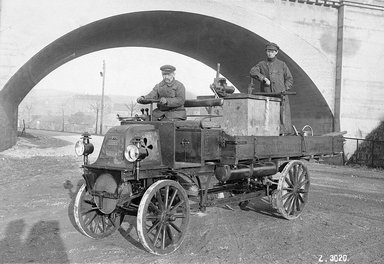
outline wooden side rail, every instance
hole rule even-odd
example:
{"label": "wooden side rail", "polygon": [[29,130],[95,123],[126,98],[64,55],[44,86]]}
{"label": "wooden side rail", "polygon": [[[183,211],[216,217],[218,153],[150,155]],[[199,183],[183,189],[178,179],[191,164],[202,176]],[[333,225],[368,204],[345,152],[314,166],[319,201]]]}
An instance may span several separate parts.
{"label": "wooden side rail", "polygon": [[296,95],[296,92],[286,91],[282,92],[270,92],[272,93],[264,92],[254,92],[251,94],[256,95],[266,96],[275,97],[281,97],[285,95]]}
{"label": "wooden side rail", "polygon": [[222,98],[215,98],[211,99],[193,99],[185,100],[184,107],[209,107],[218,106],[222,106],[224,102],[224,99]]}

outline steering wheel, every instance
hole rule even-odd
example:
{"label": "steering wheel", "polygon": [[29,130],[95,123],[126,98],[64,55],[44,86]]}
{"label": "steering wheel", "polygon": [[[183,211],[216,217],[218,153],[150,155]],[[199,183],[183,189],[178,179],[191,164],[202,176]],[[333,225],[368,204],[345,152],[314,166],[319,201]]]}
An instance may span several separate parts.
{"label": "steering wheel", "polygon": [[136,114],[133,118],[132,122],[133,121],[144,121],[147,119],[143,118],[143,116],[140,116]]}
{"label": "steering wheel", "polygon": [[142,99],[140,103],[141,104],[150,104],[157,103],[161,100],[157,99]]}
{"label": "steering wheel", "polygon": [[[150,104],[149,113],[147,111],[147,116],[149,117],[149,121],[153,120],[152,119],[153,107],[153,103],[157,103],[161,100],[157,99],[144,99],[139,103],[142,104]],[[146,120],[142,120],[140,121],[144,121]]]}

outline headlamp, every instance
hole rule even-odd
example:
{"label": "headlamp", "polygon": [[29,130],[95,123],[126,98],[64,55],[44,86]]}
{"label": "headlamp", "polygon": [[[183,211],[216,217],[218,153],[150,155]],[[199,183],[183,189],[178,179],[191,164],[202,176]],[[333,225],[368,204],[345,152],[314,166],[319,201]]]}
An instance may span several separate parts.
{"label": "headlamp", "polygon": [[82,140],[80,140],[76,142],[75,147],[75,151],[76,155],[80,156],[83,155],[88,155],[94,152],[94,147],[92,143],[84,143],[84,141]]}
{"label": "headlamp", "polygon": [[131,144],[127,146],[124,152],[124,156],[129,162],[133,162],[137,160],[139,156],[139,150],[137,146]]}
{"label": "headlamp", "polygon": [[83,142],[84,141],[80,140],[76,142],[75,147],[75,151],[76,155],[80,156],[84,154],[85,147]]}

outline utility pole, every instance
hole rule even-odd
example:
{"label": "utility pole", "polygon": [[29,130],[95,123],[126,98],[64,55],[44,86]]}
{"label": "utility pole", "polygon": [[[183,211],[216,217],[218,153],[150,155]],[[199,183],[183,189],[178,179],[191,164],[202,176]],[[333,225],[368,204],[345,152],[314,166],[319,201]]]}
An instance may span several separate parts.
{"label": "utility pole", "polygon": [[95,130],[95,134],[99,133],[98,132],[97,129],[98,131],[98,117],[99,109],[97,105],[96,108],[97,106],[96,111],[96,123]]}
{"label": "utility pole", "polygon": [[101,102],[100,119],[100,128],[99,130],[101,136],[102,134],[103,119],[104,103],[104,95],[105,77],[105,73],[106,69],[105,60],[103,60],[103,68],[101,73],[100,71],[100,74],[102,78],[102,93]]}
{"label": "utility pole", "polygon": [[62,106],[62,132],[64,132],[65,128],[65,120],[64,115],[65,117],[64,107],[64,103]]}

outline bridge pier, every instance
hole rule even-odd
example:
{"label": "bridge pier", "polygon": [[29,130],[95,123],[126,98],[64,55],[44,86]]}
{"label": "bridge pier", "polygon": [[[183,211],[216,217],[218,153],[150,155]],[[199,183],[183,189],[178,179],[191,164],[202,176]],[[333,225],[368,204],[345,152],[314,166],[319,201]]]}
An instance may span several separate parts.
{"label": "bridge pier", "polygon": [[17,136],[17,123],[18,109],[18,105],[11,102],[7,100],[2,96],[0,94],[0,133],[1,137],[0,152],[11,147],[16,144]]}

